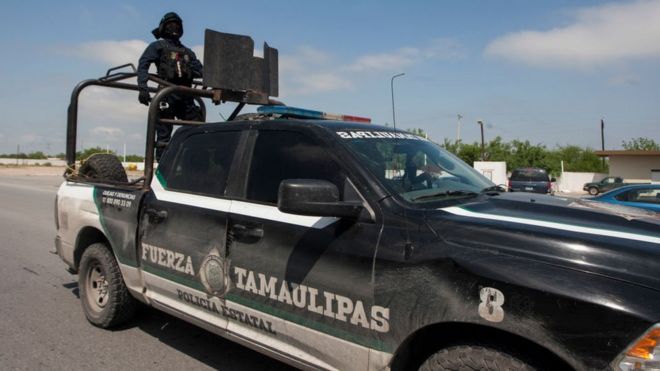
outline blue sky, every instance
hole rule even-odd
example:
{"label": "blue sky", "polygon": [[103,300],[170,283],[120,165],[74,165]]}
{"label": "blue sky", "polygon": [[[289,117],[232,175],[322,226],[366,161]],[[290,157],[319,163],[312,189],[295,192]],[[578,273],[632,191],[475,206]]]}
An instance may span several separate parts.
{"label": "blue sky", "polygon": [[[604,117],[607,149],[619,149],[623,140],[646,136],[660,143],[660,0],[624,1],[410,1],[279,1],[194,1],[188,2],[4,1],[0,25],[0,41],[4,57],[0,63],[0,152],[14,152],[18,143],[23,151],[43,150],[52,153],[64,151],[66,110],[71,90],[79,80],[102,76],[109,67],[130,62],[136,63],[145,45],[153,40],[150,32],[166,11],[177,11],[184,20],[183,43],[201,53],[205,28],[251,36],[259,48],[265,41],[280,51],[280,99],[293,106],[371,117],[375,123],[392,124],[390,77],[404,71],[406,75],[394,81],[398,128],[423,128],[436,142],[457,137],[457,114],[462,114],[461,138],[468,143],[479,140],[478,118],[486,123],[486,140],[499,135],[505,140],[519,139],[551,146],[572,144],[600,148],[599,121]],[[137,93],[96,90],[85,92],[81,101],[79,146],[106,146],[120,152],[126,143],[129,153],[142,153],[147,109],[137,103]],[[229,106],[211,110],[208,119],[218,119],[232,110]]]}

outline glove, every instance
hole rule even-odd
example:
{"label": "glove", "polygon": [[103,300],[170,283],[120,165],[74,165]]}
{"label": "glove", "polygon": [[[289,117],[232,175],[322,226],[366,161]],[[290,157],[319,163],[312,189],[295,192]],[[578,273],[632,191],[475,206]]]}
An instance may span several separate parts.
{"label": "glove", "polygon": [[140,90],[139,93],[138,99],[140,103],[148,106],[150,101],[151,101],[151,98],[148,91],[146,90]]}

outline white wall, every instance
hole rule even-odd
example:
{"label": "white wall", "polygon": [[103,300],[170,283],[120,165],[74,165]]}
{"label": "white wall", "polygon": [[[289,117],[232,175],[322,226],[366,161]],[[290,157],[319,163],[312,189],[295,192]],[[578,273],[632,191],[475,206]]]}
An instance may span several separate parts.
{"label": "white wall", "polygon": [[570,193],[579,193],[584,192],[582,188],[585,183],[598,181],[608,176],[608,174],[600,173],[572,172],[564,172],[557,182],[559,192]]}
{"label": "white wall", "polygon": [[473,167],[487,178],[497,185],[507,185],[507,171],[506,162],[482,161],[477,161],[473,163]]}
{"label": "white wall", "polygon": [[40,159],[36,160],[32,159],[17,159],[19,160],[8,158],[0,158],[0,164],[5,165],[20,165],[18,166],[44,165],[45,163],[49,163],[53,166],[66,166],[66,161],[57,159],[58,158],[52,159],[53,158],[45,159]]}
{"label": "white wall", "polygon": [[617,156],[609,156],[609,171],[612,176],[619,176],[623,178],[625,182],[635,183],[636,182],[651,182],[651,169],[660,169],[660,156]]}
{"label": "white wall", "polygon": [[[31,159],[18,159],[18,163],[16,159],[4,158],[0,158],[0,164],[5,165],[9,165],[30,166],[39,165],[43,166],[45,163],[49,163],[53,166],[62,167],[66,166],[66,160],[60,160],[56,158],[52,159],[41,159],[37,160]],[[125,169],[130,165],[135,165],[138,171],[144,171],[144,162],[121,162]]]}
{"label": "white wall", "polygon": [[[129,166],[133,165],[134,166],[135,166],[137,171],[144,171],[144,166],[145,168],[144,162],[122,162],[122,164],[125,169],[129,169]],[[154,165],[154,169],[157,167],[155,163]]]}
{"label": "white wall", "polygon": [[652,169],[651,172],[651,182],[654,184],[660,184],[660,169]]}

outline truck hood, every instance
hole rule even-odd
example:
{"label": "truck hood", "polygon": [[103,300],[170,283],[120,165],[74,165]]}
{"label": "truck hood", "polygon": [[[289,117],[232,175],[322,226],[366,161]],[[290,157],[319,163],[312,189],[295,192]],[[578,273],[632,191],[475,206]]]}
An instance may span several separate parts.
{"label": "truck hood", "polygon": [[497,255],[507,254],[522,258],[604,276],[660,291],[660,214],[640,209],[607,204],[589,200],[574,200],[557,197],[524,193],[503,193],[495,196],[481,197],[471,202],[429,211],[427,218],[428,225],[442,241],[467,247],[485,249]]}

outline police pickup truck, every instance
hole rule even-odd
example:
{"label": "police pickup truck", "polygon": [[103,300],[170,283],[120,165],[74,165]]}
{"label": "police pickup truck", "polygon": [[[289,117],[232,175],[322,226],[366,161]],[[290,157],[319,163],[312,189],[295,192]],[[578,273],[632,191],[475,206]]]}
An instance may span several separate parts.
{"label": "police pickup truck", "polygon": [[[593,208],[587,203],[542,195],[503,192],[465,163],[427,139],[387,127],[365,124],[363,119],[295,109],[270,101],[254,114],[219,123],[189,123],[175,132],[156,170],[152,169],[154,132],[159,100],[173,92],[214,98],[220,94],[201,89],[170,86],[158,92],[149,110],[145,177],[129,180],[114,156],[97,154],[75,170],[75,117],[77,93],[91,82],[79,85],[70,105],[67,156],[70,166],[56,198],[56,252],[78,278],[83,311],[92,324],[107,329],[130,319],[139,301],[302,369],[366,370],[403,369],[442,370],[484,369],[495,370],[657,370],[660,366],[660,221],[655,213],[619,207]],[[127,74],[92,82],[110,87]]]}

